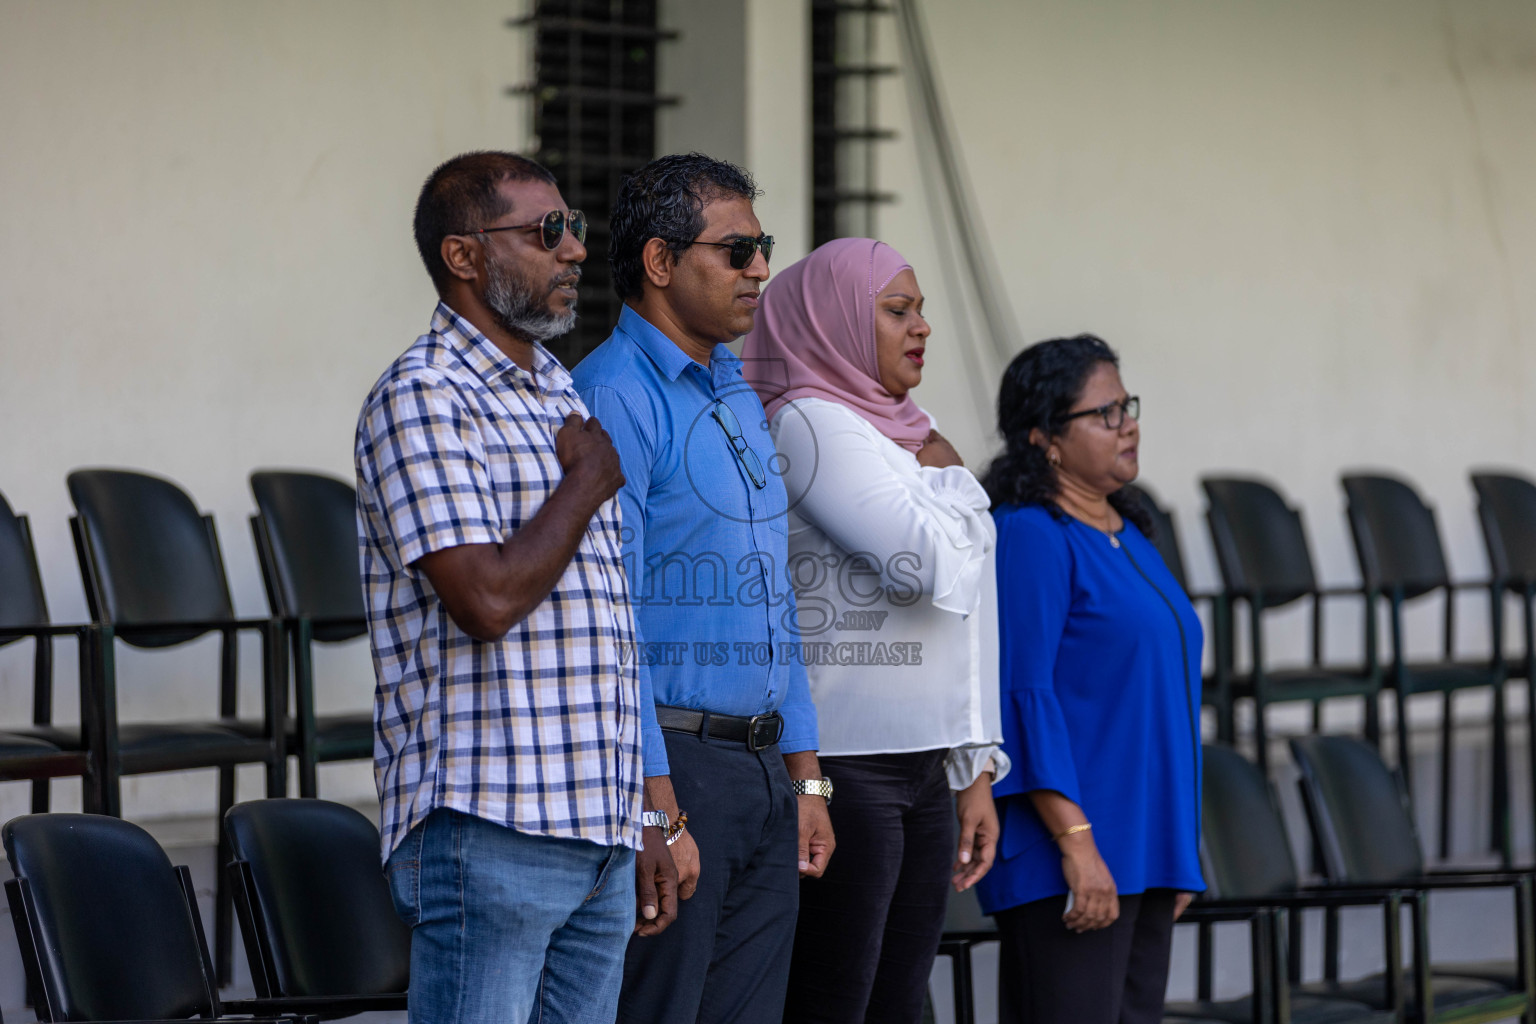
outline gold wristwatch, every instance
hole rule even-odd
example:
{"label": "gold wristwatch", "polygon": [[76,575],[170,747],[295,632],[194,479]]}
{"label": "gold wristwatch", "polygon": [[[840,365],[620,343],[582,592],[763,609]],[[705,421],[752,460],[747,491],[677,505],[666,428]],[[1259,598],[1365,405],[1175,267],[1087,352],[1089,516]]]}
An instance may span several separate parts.
{"label": "gold wristwatch", "polygon": [[825,777],[820,779],[808,779],[792,780],[792,791],[797,795],[814,795],[823,797],[830,804],[833,794],[833,785],[830,779]]}

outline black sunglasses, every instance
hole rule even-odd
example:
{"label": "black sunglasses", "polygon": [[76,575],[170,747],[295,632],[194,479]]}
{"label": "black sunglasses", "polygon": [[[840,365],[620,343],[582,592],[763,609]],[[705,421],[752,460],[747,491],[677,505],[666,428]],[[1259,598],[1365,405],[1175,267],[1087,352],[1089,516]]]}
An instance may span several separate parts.
{"label": "black sunglasses", "polygon": [[662,239],[674,245],[706,245],[730,249],[729,260],[732,269],[745,270],[752,262],[757,251],[761,251],[766,262],[771,260],[771,255],[774,244],[773,236],[765,234],[756,238],[742,237],[730,242],[709,242],[698,240],[687,241]]}
{"label": "black sunglasses", "polygon": [[761,489],[766,487],[767,480],[762,462],[743,436],[739,422],[733,411],[723,401],[717,400],[711,410],[711,415],[723,429],[737,457],[756,488]]}
{"label": "black sunglasses", "polygon": [[1082,417],[1097,415],[1101,417],[1107,430],[1120,430],[1128,416],[1132,421],[1139,420],[1139,396],[1129,396],[1123,400],[1106,404],[1102,406],[1069,414],[1062,418],[1063,423]]}
{"label": "black sunglasses", "polygon": [[587,222],[585,212],[578,210],[561,211],[552,209],[538,222],[510,226],[476,229],[466,234],[486,234],[507,231],[539,229],[542,233],[541,240],[544,247],[548,250],[554,250],[559,247],[568,229],[578,242],[584,243],[587,232]]}

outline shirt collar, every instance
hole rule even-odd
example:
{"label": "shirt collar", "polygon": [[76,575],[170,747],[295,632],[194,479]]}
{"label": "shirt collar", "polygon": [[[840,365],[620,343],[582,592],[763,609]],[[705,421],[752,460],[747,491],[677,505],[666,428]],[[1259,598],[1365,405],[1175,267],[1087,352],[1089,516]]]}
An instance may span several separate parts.
{"label": "shirt collar", "polygon": [[[441,300],[432,315],[431,330],[438,335],[479,374],[488,381],[495,377],[508,376],[526,380],[530,375],[474,326]],[[558,391],[570,385],[571,377],[562,364],[540,344],[535,342],[533,346],[533,384],[543,389]]]}
{"label": "shirt collar", "polygon": [[[695,365],[694,360],[660,330],[648,321],[631,306],[626,303],[622,308],[617,328],[627,334],[670,381],[675,381],[689,365]],[[711,354],[711,374],[716,386],[740,374],[741,360],[724,344],[715,346]]]}

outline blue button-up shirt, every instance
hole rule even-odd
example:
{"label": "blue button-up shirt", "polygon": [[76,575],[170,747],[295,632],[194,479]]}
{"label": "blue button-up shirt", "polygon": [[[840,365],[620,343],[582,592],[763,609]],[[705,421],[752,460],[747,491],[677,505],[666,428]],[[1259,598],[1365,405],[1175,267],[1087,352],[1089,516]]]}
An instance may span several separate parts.
{"label": "blue button-up shirt", "polygon": [[[795,629],[796,604],[788,560],[785,489],[761,402],[742,376],[742,361],[723,345],[715,346],[708,369],[696,362],[632,308],[625,306],[613,335],[580,363],[573,375],[579,395],[614,440],[627,482],[620,492],[624,564],[629,575],[638,636],[640,669],[648,675],[655,702],[745,717],[778,710],[784,717],[783,753],[817,749],[816,717]],[[731,407],[746,443],[760,461],[765,486],[758,488],[711,410],[718,401]],[[658,731],[645,730],[643,767],[647,776],[667,773],[666,753]]]}

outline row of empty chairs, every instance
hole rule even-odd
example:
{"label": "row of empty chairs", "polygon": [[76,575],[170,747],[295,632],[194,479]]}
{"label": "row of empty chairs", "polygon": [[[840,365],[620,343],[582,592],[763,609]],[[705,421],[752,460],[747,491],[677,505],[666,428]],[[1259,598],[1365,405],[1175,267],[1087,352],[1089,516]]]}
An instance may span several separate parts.
{"label": "row of empty chairs", "polygon": [[38,813],[13,820],[3,828],[4,846],[15,877],[5,887],[38,1020],[144,1022],[199,1018],[321,1020],[378,1010],[404,1010],[409,976],[409,931],[397,916],[378,863],[379,834],[372,822],[351,808],[321,800],[277,798],[236,804],[222,821],[231,858],[228,866],[257,998],[221,1000],[187,867],[174,867],[155,839],[138,825],[104,815]]}
{"label": "row of empty chairs", "polygon": [[[1407,704],[1414,695],[1441,696],[1438,848],[1442,858],[1450,854],[1454,694],[1478,687],[1492,693],[1491,845],[1508,865],[1512,856],[1505,681],[1533,678],[1536,649],[1536,482],[1514,474],[1476,473],[1471,475],[1492,576],[1484,582],[1453,581],[1433,510],[1405,480],[1380,475],[1346,475],[1341,479],[1362,583],[1351,587],[1324,587],[1318,581],[1301,513],[1272,485],[1254,478],[1216,477],[1203,478],[1209,530],[1223,584],[1218,592],[1193,595],[1211,604],[1214,669],[1206,679],[1204,699],[1215,711],[1219,741],[1235,741],[1234,704],[1245,699],[1253,708],[1254,746],[1259,766],[1267,771],[1270,741],[1267,710],[1286,701],[1311,703],[1314,732],[1319,729],[1324,701],[1352,697],[1364,703],[1364,735],[1375,745],[1380,739],[1378,696],[1385,690],[1394,693],[1398,763],[1412,791]],[[1306,601],[1311,603],[1310,663],[1300,667],[1277,667],[1265,644],[1268,613]],[[1324,602],[1345,599],[1361,603],[1363,662],[1339,665],[1324,658]],[[1488,657],[1459,655],[1456,642],[1456,596],[1468,590],[1486,593],[1492,651]],[[1411,603],[1437,595],[1445,602],[1438,658],[1413,659],[1404,612]],[[1157,544],[1180,581],[1187,579],[1172,518],[1149,500],[1157,525]],[[1506,595],[1519,599],[1524,627],[1518,654],[1511,657],[1505,631]],[[1235,616],[1247,610],[1247,650],[1236,652]],[[1529,702],[1528,744],[1536,738],[1536,702]],[[1384,638],[1377,618],[1382,610],[1388,620]],[[1536,774],[1536,757],[1527,758]]]}
{"label": "row of empty chairs", "polygon": [[[1198,930],[1196,999],[1168,1006],[1169,1024],[1216,1020],[1225,1024],[1374,1024],[1402,1021],[1471,1024],[1528,1015],[1536,1006],[1536,916],[1531,871],[1453,872],[1427,870],[1397,777],[1369,745],[1350,737],[1318,735],[1292,738],[1312,839],[1321,851],[1326,884],[1305,886],[1291,853],[1293,845],[1265,774],[1230,747],[1206,747],[1202,849],[1210,892],[1190,908],[1183,923]],[[174,866],[152,836],[133,823],[101,815],[33,814],[6,823],[2,838],[15,877],[6,886],[24,966],[40,1020],[141,1022],[248,1014],[264,1019],[318,1020],[404,1007],[409,980],[409,931],[398,919],[377,861],[378,833],[372,822],[350,808],[322,800],[274,798],[236,804],[224,818],[233,888],[257,997],[225,1001],[218,993],[188,870]],[[1448,889],[1502,890],[1514,910],[1513,957],[1503,961],[1447,962],[1430,954],[1428,895]],[[1380,970],[1361,978],[1341,979],[1339,911],[1352,907],[1377,910],[1384,942]],[[1215,957],[1231,945],[1215,941],[1223,924],[1246,925],[1251,978],[1249,994],[1232,1000],[1214,997]],[[1304,979],[1304,914],[1324,916],[1321,978]],[[959,956],[990,936],[980,920]],[[971,1021],[969,1002],[958,1019]]]}
{"label": "row of empty chairs", "polygon": [[[47,778],[82,774],[87,809],[120,814],[119,776],[196,767],[220,768],[220,812],[234,804],[233,764],[265,765],[269,797],[284,792],[287,755],[298,755],[301,794],[316,794],[315,765],[321,761],[371,756],[371,717],[367,712],[329,717],[315,715],[312,643],[356,638],[365,630],[356,556],[354,492],[342,481],[312,473],[260,472],[250,478],[257,508],[251,526],[271,610],[270,618],[236,619],[214,524],[179,487],[161,478],[118,470],[84,470],[67,480],[77,512],[72,525],[92,623],[51,624],[27,522],[0,499],[0,645],[25,637],[36,638],[33,724],[0,733],[0,779],[34,779],[34,810],[47,810]],[[1494,695],[1494,841],[1508,863],[1510,849],[1503,681],[1531,677],[1533,607],[1536,603],[1536,485],[1516,475],[1476,474],[1474,478],[1493,578],[1475,586],[1451,581],[1432,512],[1407,483],[1392,478],[1353,476],[1344,481],[1363,584],[1352,589],[1319,586],[1300,515],[1274,487],[1253,479],[1207,478],[1208,520],[1224,586],[1215,594],[1196,595],[1212,603],[1216,655],[1204,698],[1215,709],[1219,740],[1234,740],[1234,703],[1252,702],[1259,769],[1267,770],[1266,706],[1285,701],[1320,703],[1339,696],[1364,699],[1367,738],[1378,740],[1377,697],[1383,688],[1396,693],[1399,751],[1407,751],[1405,700],[1418,692],[1443,694],[1441,852],[1449,845],[1450,696],[1473,685],[1491,687]],[[174,646],[213,632],[222,637],[217,717],[196,723],[129,723],[116,720],[115,640],[145,648]],[[1406,603],[1435,592],[1450,595],[1473,586],[1487,588],[1495,647],[1492,659],[1457,659],[1454,646],[1454,600],[1446,600],[1444,659],[1424,665],[1407,660],[1402,612]],[[1374,615],[1365,615],[1364,665],[1336,667],[1322,659],[1322,601],[1347,597],[1389,610],[1389,653],[1383,655]],[[1307,599],[1313,602],[1313,659],[1308,667],[1275,669],[1264,647],[1265,613]],[[52,643],[72,639],[79,649],[81,723],[63,727],[52,722]],[[260,636],[263,654],[262,718],[243,720],[236,717],[236,635],[243,630]],[[1523,658],[1505,658],[1502,602],[1506,592],[1519,597],[1524,611]],[[228,978],[232,928],[228,890],[221,878],[216,927],[220,977]],[[1172,521],[1153,502],[1159,545],[1176,576],[1187,579]],[[1250,617],[1243,672],[1236,671],[1234,612],[1244,607]],[[220,862],[229,854],[221,834]]]}
{"label": "row of empty chairs", "polygon": [[[1376,749],[1359,739],[1335,735],[1307,735],[1290,739],[1308,826],[1306,844],[1319,850],[1322,881],[1306,884],[1292,852],[1295,848],[1269,777],[1231,746],[1206,745],[1202,805],[1202,862],[1209,891],[1191,905],[1180,925],[1197,929],[1195,999],[1168,1004],[1166,1024],[1389,1024],[1395,1022],[1442,1024],[1528,1019],[1536,1009],[1536,877],[1532,871],[1459,871],[1427,868],[1400,773],[1388,768]],[[1487,961],[1445,960],[1430,953],[1430,894],[1450,890],[1490,890],[1501,894],[1513,911],[1512,958]],[[940,952],[954,959],[956,1021],[975,1024],[969,954],[978,944],[997,940],[997,931],[970,893],[951,897],[950,927]],[[1383,947],[1380,969],[1360,978],[1341,978],[1341,912],[1349,908],[1375,909]],[[1246,996],[1215,998],[1216,956],[1240,951],[1248,956],[1251,984]],[[1322,949],[1308,956],[1304,918],[1311,913],[1322,917]],[[1216,941],[1223,925],[1246,926],[1247,946]],[[1304,978],[1303,964],[1320,961],[1321,977]]]}
{"label": "row of empty chairs", "polygon": [[[34,812],[48,810],[48,779],[81,775],[85,810],[121,815],[121,776],[202,768],[219,769],[218,804],[221,815],[235,803],[235,765],[263,765],[268,797],[285,794],[288,756],[297,755],[300,794],[317,795],[317,762],[372,757],[372,716],[370,711],[324,716],[315,714],[312,644],[354,638],[365,630],[356,545],[355,500],[351,486],[335,479],[310,473],[260,472],[250,478],[258,510],[251,523],[271,609],[269,617],[236,616],[215,524],[171,481],[136,472],[104,469],[75,471],[66,480],[77,513],[70,521],[92,621],[65,625],[50,621],[29,524],[0,495],[0,645],[29,637],[35,639],[33,723],[0,732],[0,779],[32,779]],[[117,641],[142,650],[175,647],[211,633],[221,636],[218,671],[209,675],[208,715],[202,719],[147,722],[118,719]],[[79,654],[79,723],[53,722],[53,642],[60,637],[74,638]],[[238,641],[242,632],[258,636],[262,652],[261,717],[238,716]],[[219,977],[230,977],[232,924],[230,895],[221,875],[215,918]],[[220,862],[228,852],[220,835]]]}

